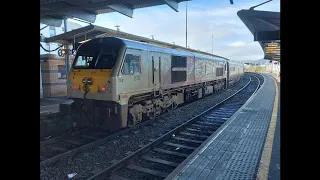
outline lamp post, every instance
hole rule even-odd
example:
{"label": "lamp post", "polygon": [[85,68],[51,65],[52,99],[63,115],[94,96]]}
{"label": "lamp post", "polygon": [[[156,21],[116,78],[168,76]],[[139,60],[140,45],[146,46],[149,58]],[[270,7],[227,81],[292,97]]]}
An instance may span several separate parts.
{"label": "lamp post", "polygon": [[[66,79],[68,82],[69,77],[70,61],[69,57],[69,53],[66,53],[65,56],[65,61],[66,75]],[[67,25],[68,25],[67,21],[68,19],[66,16],[64,19],[64,32],[67,33],[68,31]],[[69,46],[67,43],[65,46],[65,49],[69,50]]]}
{"label": "lamp post", "polygon": [[187,14],[188,2],[186,2],[186,49],[188,47],[187,44]]}
{"label": "lamp post", "polygon": [[212,55],[213,53],[213,34],[212,36]]}
{"label": "lamp post", "polygon": [[117,31],[120,31],[119,27],[121,26],[117,25],[115,26],[117,29]]}

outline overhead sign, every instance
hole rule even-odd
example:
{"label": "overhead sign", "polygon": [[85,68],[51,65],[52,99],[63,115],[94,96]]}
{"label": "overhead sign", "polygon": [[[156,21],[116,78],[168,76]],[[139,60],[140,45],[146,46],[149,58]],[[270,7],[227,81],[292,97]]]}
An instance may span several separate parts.
{"label": "overhead sign", "polygon": [[275,60],[280,60],[280,43],[276,42],[271,42],[273,43],[266,43],[264,49],[265,56],[264,59]]}

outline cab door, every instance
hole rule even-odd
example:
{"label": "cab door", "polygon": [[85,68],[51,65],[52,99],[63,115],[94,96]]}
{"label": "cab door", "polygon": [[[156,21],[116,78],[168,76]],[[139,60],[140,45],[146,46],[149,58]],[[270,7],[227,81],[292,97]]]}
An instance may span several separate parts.
{"label": "cab door", "polygon": [[118,77],[118,88],[119,92],[123,93],[132,92],[137,93],[135,92],[143,91],[148,89],[148,69],[143,65],[149,62],[146,61],[145,54],[146,52],[141,50],[131,49],[127,49],[126,52],[122,66],[121,70]]}
{"label": "cab door", "polygon": [[152,52],[152,50],[149,54],[150,70],[149,71],[150,78],[149,79],[149,87],[154,89],[158,89],[160,88],[161,78],[161,54],[157,52]]}

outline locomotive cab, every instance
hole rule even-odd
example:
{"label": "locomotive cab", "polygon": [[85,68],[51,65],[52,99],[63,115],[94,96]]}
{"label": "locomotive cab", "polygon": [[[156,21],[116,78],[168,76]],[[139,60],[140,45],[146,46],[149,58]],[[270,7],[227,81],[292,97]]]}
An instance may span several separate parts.
{"label": "locomotive cab", "polygon": [[[77,96],[86,93],[90,96],[97,93],[104,93],[111,89],[106,85],[112,76],[112,72],[116,63],[117,59],[120,55],[121,41],[111,41],[112,39],[102,39],[98,38],[87,42],[80,46],[75,57],[72,67],[69,73],[69,77],[70,89],[73,91],[69,91],[68,95],[72,98],[82,98]],[[102,100],[100,95],[97,96],[91,96],[90,99]],[[78,92],[80,93],[74,93],[74,91]]]}
{"label": "locomotive cab", "polygon": [[77,125],[90,126],[99,126],[110,130],[111,131],[125,126],[119,120],[121,113],[122,105],[116,102],[118,97],[112,92],[116,92],[116,77],[119,65],[120,66],[123,56],[125,47],[122,40],[115,38],[96,38],[82,44],[78,49],[73,63],[69,73],[68,88],[68,96],[74,101],[72,105],[72,115],[76,120]]}

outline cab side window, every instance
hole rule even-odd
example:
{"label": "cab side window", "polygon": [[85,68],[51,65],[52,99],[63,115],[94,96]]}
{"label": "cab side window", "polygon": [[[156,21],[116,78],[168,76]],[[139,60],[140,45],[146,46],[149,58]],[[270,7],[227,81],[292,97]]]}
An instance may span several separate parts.
{"label": "cab side window", "polygon": [[142,72],[141,71],[140,64],[140,58],[141,60],[140,56],[131,54],[126,54],[126,55],[122,69],[122,74],[127,75],[138,73]]}

